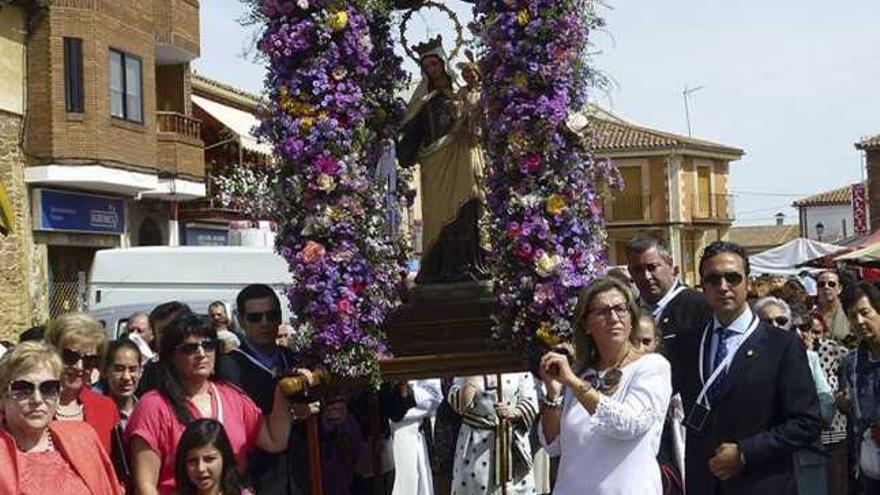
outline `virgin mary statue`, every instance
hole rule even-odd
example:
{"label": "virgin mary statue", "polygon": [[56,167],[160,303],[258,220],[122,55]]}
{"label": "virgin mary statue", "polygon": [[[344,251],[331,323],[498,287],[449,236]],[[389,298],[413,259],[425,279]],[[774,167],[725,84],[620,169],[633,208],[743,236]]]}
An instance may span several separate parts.
{"label": "virgin mary statue", "polygon": [[487,277],[484,262],[486,253],[480,234],[479,222],[484,206],[484,194],[482,189],[483,155],[473,120],[478,112],[472,112],[473,99],[463,98],[456,92],[451,70],[447,67],[447,58],[439,36],[414,47],[419,56],[422,79],[410,101],[402,124],[397,156],[403,166],[420,165],[420,183],[423,226],[420,270],[415,282],[421,284],[449,283],[483,279]]}

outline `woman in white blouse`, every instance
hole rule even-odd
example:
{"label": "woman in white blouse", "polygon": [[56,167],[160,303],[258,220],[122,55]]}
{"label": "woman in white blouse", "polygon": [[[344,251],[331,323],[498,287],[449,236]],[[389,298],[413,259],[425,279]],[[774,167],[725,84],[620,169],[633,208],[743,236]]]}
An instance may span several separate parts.
{"label": "woman in white blouse", "polygon": [[619,282],[602,276],[579,293],[573,326],[575,349],[572,363],[566,355],[572,353],[569,345],[543,355],[540,365],[540,374],[547,391],[542,403],[540,436],[549,453],[561,457],[553,495],[646,495],[662,493],[660,470],[656,460],[665,417],[671,394],[670,364],[660,354],[643,354],[633,339],[633,325],[638,323],[639,309],[630,291]]}

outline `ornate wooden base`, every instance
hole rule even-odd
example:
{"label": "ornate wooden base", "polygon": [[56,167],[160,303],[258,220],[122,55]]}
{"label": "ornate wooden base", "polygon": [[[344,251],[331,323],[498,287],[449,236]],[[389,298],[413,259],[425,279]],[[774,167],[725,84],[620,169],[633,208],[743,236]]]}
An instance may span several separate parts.
{"label": "ornate wooden base", "polygon": [[407,303],[403,304],[386,322],[386,331],[391,349],[395,357],[381,362],[383,378],[389,380],[471,375],[525,370],[526,366],[521,356],[514,352],[502,349],[491,338],[492,314],[495,303],[489,282],[466,282],[453,284],[438,284],[414,287],[410,291]]}

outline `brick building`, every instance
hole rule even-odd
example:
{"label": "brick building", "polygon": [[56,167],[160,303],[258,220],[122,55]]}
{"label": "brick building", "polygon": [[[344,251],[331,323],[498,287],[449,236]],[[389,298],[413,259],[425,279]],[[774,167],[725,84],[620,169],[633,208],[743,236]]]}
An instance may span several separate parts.
{"label": "brick building", "polygon": [[[20,46],[22,100],[17,114],[8,110],[4,88],[1,109],[4,131],[19,136],[12,145],[4,138],[5,155],[18,153],[24,168],[7,179],[7,168],[15,159],[0,158],[4,183],[12,199],[16,228],[16,262],[5,256],[0,262],[4,274],[14,265],[38,278],[48,296],[34,301],[26,314],[9,323],[0,313],[1,332],[12,333],[26,321],[35,322],[78,306],[95,250],[105,248],[134,245],[178,244],[177,210],[180,202],[205,197],[204,163],[199,121],[191,117],[189,63],[199,55],[199,0],[0,0],[4,30],[16,11]],[[3,36],[3,59],[12,59],[9,38]],[[14,83],[0,75],[4,87]]]}

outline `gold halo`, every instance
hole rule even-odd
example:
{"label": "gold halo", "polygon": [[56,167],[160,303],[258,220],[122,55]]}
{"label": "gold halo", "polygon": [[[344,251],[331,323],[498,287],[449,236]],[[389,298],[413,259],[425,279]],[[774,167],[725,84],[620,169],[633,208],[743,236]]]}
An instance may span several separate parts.
{"label": "gold halo", "polygon": [[409,20],[415,12],[424,8],[434,8],[446,13],[453,22],[456,32],[456,43],[453,49],[449,54],[447,62],[449,62],[457,56],[462,46],[464,46],[463,28],[455,12],[445,5],[432,0],[429,0],[422,3],[417,7],[413,7],[406,12],[401,19],[399,30],[399,35],[400,41],[407,55],[418,64],[420,60],[418,56],[412,51],[406,39],[406,30]]}

